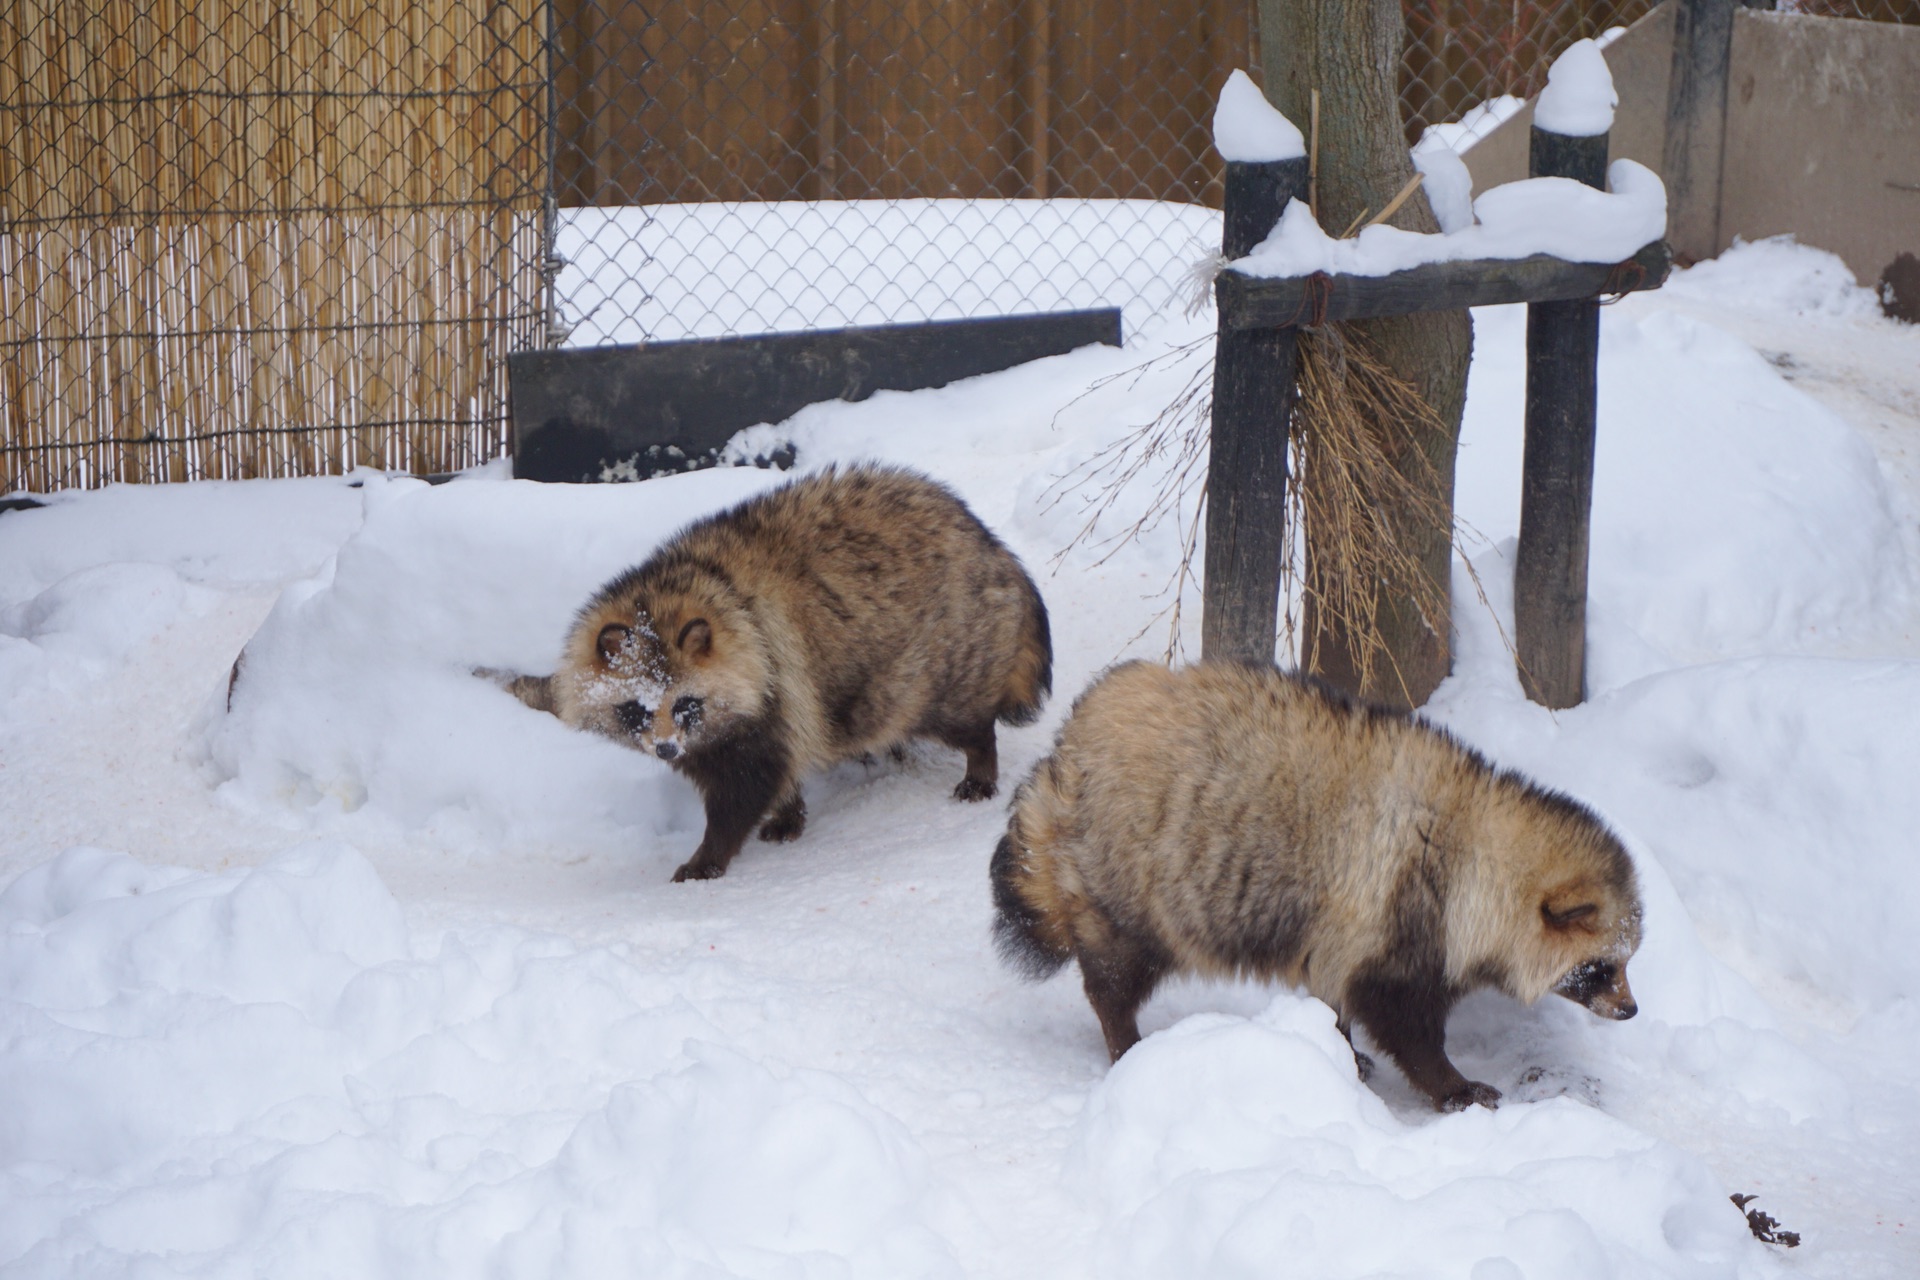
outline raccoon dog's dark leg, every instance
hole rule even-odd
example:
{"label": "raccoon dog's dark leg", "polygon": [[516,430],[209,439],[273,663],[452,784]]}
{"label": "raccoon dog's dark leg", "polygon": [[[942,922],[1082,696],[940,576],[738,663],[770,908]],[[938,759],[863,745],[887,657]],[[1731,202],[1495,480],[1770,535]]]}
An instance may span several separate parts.
{"label": "raccoon dog's dark leg", "polygon": [[1448,1058],[1445,1049],[1445,1022],[1453,1002],[1439,981],[1422,981],[1375,972],[1361,974],[1349,989],[1343,1014],[1364,1025],[1375,1042],[1396,1061],[1411,1084],[1429,1097],[1438,1111],[1457,1111],[1476,1103],[1493,1109],[1502,1095],[1490,1085],[1467,1079]]}
{"label": "raccoon dog's dark leg", "polygon": [[947,745],[963,751],[967,757],[965,774],[952,793],[955,799],[972,802],[990,799],[996,794],[998,773],[996,736],[993,718],[988,718],[983,723],[965,726],[943,725],[933,729],[931,734]]}
{"label": "raccoon dog's dark leg", "polygon": [[1460,993],[1450,989],[1445,977],[1446,947],[1445,919],[1446,869],[1444,860],[1432,853],[1410,864],[1395,888],[1391,904],[1391,937],[1379,957],[1355,974],[1346,991],[1340,1016],[1363,1024],[1376,1044],[1396,1061],[1410,1082],[1443,1111],[1459,1110],[1475,1103],[1494,1108],[1500,1096],[1491,1086],[1466,1079],[1445,1054],[1446,1017]]}
{"label": "raccoon dog's dark leg", "polygon": [[1094,947],[1083,943],[1076,949],[1086,993],[1102,1027],[1112,1061],[1116,1061],[1140,1039],[1136,1015],[1168,969],[1167,961],[1159,949],[1147,940],[1113,929]]}
{"label": "raccoon dog's dark leg", "polygon": [[775,807],[773,812],[761,826],[758,833],[761,840],[772,842],[787,842],[797,839],[804,831],[807,814],[805,801],[797,784]]}
{"label": "raccoon dog's dark leg", "polygon": [[1351,1021],[1343,1015],[1337,1020],[1337,1028],[1347,1041],[1354,1056],[1358,1078],[1363,1082],[1370,1080],[1374,1072],[1376,1064],[1371,1056],[1360,1050],[1353,1044]]}
{"label": "raccoon dog's dark leg", "polygon": [[708,823],[699,848],[673,875],[673,882],[721,877],[767,809],[792,786],[788,754],[778,743],[766,741],[756,732],[677,762],[702,791]]}

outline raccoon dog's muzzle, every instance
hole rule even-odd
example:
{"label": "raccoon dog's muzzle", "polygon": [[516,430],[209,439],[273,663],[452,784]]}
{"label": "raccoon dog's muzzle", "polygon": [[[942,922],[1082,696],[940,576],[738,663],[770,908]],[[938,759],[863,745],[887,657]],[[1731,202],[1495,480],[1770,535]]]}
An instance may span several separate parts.
{"label": "raccoon dog's muzzle", "polygon": [[1581,964],[1569,971],[1553,989],[1557,994],[1581,1004],[1598,1016],[1616,1020],[1631,1019],[1637,1012],[1637,1005],[1627,982],[1623,966],[1611,960],[1597,959]]}

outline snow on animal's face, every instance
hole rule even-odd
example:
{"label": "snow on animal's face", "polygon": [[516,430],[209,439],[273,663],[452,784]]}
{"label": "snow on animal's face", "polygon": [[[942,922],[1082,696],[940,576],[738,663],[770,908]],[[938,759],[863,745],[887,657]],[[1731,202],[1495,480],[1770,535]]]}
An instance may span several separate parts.
{"label": "snow on animal's face", "polygon": [[674,619],[672,627],[656,628],[653,618],[637,612],[632,625],[612,621],[602,627],[595,641],[600,678],[607,683],[603,696],[619,738],[636,749],[671,763],[695,749],[729,718],[729,711],[737,700],[728,687],[726,660],[717,642],[714,625],[706,618]]}
{"label": "snow on animal's face", "polygon": [[1624,1020],[1634,1016],[1638,1009],[1626,977],[1627,962],[1637,949],[1640,937],[1640,914],[1636,905],[1591,901],[1556,903],[1550,899],[1541,903],[1542,925],[1550,942],[1568,964],[1550,990],[1607,1019]]}

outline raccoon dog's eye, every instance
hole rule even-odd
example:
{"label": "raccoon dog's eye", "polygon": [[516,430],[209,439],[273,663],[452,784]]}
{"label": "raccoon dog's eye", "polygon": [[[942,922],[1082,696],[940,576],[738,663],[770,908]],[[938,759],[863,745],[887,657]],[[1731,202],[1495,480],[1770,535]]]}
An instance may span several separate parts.
{"label": "raccoon dog's eye", "polygon": [[614,707],[614,713],[623,729],[634,736],[643,732],[650,726],[653,712],[638,702],[629,700]]}
{"label": "raccoon dog's eye", "polygon": [[676,699],[672,706],[671,715],[674,722],[683,730],[690,731],[698,726],[703,715],[704,706],[703,699],[688,694]]}

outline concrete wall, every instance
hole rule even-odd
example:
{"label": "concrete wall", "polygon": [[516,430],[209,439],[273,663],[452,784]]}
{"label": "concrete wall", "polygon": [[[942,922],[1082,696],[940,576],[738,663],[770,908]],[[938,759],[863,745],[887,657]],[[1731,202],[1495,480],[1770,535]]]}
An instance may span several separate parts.
{"label": "concrete wall", "polygon": [[[1863,283],[1874,284],[1898,252],[1920,253],[1920,27],[1739,9],[1734,16],[1716,253],[1738,238],[1751,240],[1790,231],[1800,240],[1838,253]],[[1604,51],[1619,97],[1611,152],[1662,171],[1675,20],[1672,4],[1667,2],[1636,23]],[[1478,142],[1465,156],[1477,191],[1526,176],[1530,106]]]}
{"label": "concrete wall", "polygon": [[1873,284],[1900,251],[1920,253],[1920,27],[1744,10],[1736,15],[1729,72],[1727,142],[1721,182],[1720,238],[1723,249],[1736,236],[1750,240],[1785,232],[1841,255],[1861,282]]}

